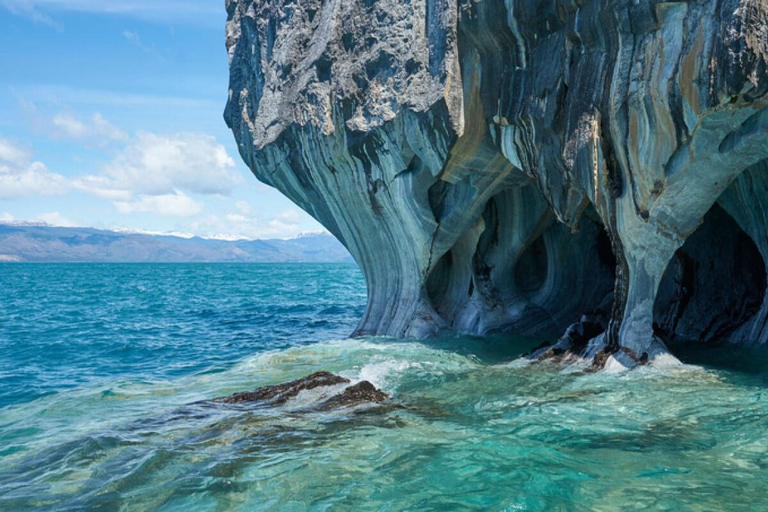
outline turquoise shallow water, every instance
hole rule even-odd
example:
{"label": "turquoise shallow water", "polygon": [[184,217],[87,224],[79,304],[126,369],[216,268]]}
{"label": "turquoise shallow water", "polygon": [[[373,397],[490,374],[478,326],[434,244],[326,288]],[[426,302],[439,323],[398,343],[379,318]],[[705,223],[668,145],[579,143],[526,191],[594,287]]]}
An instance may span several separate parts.
{"label": "turquoise shallow water", "polygon": [[[0,275],[0,510],[768,510],[768,402],[765,353],[681,346],[676,352],[690,365],[664,370],[647,367],[619,375],[594,374],[548,365],[525,365],[514,358],[539,340],[454,338],[420,342],[382,339],[345,339],[364,309],[364,285],[356,267],[327,265],[1,265]],[[306,392],[278,408],[216,406],[198,401],[300,377],[319,369],[337,372],[353,380],[366,379],[388,392],[401,407],[312,412],[319,395]]]}

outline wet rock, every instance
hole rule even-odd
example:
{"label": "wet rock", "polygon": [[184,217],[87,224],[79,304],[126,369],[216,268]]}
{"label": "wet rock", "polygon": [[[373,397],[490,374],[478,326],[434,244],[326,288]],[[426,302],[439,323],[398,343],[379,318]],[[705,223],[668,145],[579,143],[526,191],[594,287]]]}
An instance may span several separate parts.
{"label": "wet rock", "polygon": [[569,326],[561,337],[553,346],[546,341],[529,353],[521,356],[530,360],[559,362],[566,360],[588,359],[594,357],[595,352],[601,350],[604,344],[602,337],[608,325],[608,316],[602,309],[582,315],[579,321]]}
{"label": "wet rock", "polygon": [[381,403],[388,399],[388,395],[377,388],[367,381],[362,381],[354,385],[347,387],[343,392],[328,399],[320,405],[320,409],[324,410],[359,405],[365,403]]}
{"label": "wet rock", "polygon": [[616,349],[612,347],[607,347],[598,351],[595,355],[592,362],[592,367],[595,369],[600,369],[604,368],[610,356],[616,353]]}
{"label": "wet rock", "polygon": [[228,397],[217,398],[212,401],[222,403],[268,402],[274,405],[282,404],[302,391],[309,390],[321,387],[333,386],[341,384],[350,383],[349,379],[324,371],[320,371],[299,379],[285,383],[276,385],[262,387],[250,392],[243,392],[234,394]]}
{"label": "wet rock", "polygon": [[[324,371],[320,371],[299,379],[286,383],[259,388],[253,391],[234,394],[228,397],[216,398],[212,402],[233,404],[259,402],[271,405],[279,405],[298,395],[300,392],[325,387],[330,387],[350,383],[349,379]],[[377,404],[383,402],[388,399],[388,395],[377,388],[368,381],[362,381],[345,388],[340,392],[322,401],[314,408],[325,410],[355,406],[368,403]]]}
{"label": "wet rock", "polygon": [[600,313],[583,315],[579,322],[571,325],[566,331],[563,338],[568,340],[571,350],[579,352],[587,348],[589,341],[604,333],[608,324],[606,316]]}
{"label": "wet rock", "polygon": [[648,352],[644,352],[639,355],[635,353],[630,349],[626,347],[614,346],[606,346],[596,351],[594,355],[591,366],[591,370],[598,370],[605,369],[611,362],[615,362],[622,368],[636,367],[648,363],[650,357]]}

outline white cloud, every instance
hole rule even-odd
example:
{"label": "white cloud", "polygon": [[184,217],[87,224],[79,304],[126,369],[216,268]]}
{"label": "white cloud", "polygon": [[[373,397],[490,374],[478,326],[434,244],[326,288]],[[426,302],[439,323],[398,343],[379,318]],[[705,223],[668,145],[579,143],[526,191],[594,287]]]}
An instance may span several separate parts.
{"label": "white cloud", "polygon": [[[150,213],[173,216],[193,216],[203,211],[204,203],[193,198],[188,194],[209,195],[227,195],[243,178],[235,169],[235,162],[214,137],[200,133],[187,133],[168,135],[141,133],[131,140],[100,173],[70,178],[49,171],[42,162],[31,161],[31,152],[0,137],[0,199],[58,194],[74,189],[111,201],[119,213]],[[96,135],[114,139],[128,137],[97,114],[90,123],[84,123],[74,116],[56,115],[55,127],[72,140]]]}
{"label": "white cloud", "polygon": [[115,181],[107,177],[99,175],[86,175],[86,176],[74,179],[72,182],[75,188],[87,193],[109,200],[116,201],[130,201],[133,196],[133,192],[123,184],[116,183]]}
{"label": "white cloud", "polygon": [[11,199],[36,195],[54,195],[64,193],[67,188],[66,178],[61,175],[49,171],[45,165],[40,162],[31,162],[30,164],[19,167],[13,167],[0,163],[0,199]]}
{"label": "white cloud", "polygon": [[55,115],[51,121],[51,132],[54,137],[70,139],[80,141],[94,141],[102,145],[114,141],[127,142],[129,138],[127,134],[113,125],[108,121],[98,112],[93,114],[90,122],[83,122],[74,115],[69,113],[62,112]]}
{"label": "white cloud", "polygon": [[202,211],[204,204],[193,199],[181,192],[172,194],[158,195],[153,196],[149,195],[141,195],[137,198],[129,201],[117,201],[113,203],[120,214],[142,213],[152,213],[161,215],[186,217],[198,214]]}
{"label": "white cloud", "polygon": [[58,212],[54,210],[54,212],[40,214],[34,219],[43,222],[52,226],[65,227],[76,227],[77,224],[64,217]]}
{"label": "white cloud", "polygon": [[5,139],[0,136],[0,199],[11,199],[39,195],[52,195],[64,193],[68,187],[67,179],[61,175],[50,171],[43,163],[36,161],[31,161],[31,156],[29,152]]}
{"label": "white cloud", "polygon": [[29,161],[31,155],[29,151],[19,146],[14,144],[7,140],[0,137],[0,162],[4,162],[11,165],[21,165]]}
{"label": "white cloud", "polygon": [[15,220],[15,217],[9,213],[5,212],[1,214],[0,215],[0,222],[11,222]]}
{"label": "white cloud", "polygon": [[290,209],[280,213],[276,215],[275,219],[281,222],[290,223],[296,223],[300,221],[302,216],[300,212],[296,209]]}
{"label": "white cloud", "polygon": [[84,176],[73,180],[74,187],[87,193],[112,201],[120,214],[153,212],[161,215],[190,216],[203,210],[203,203],[192,198],[187,194],[212,195],[228,195],[243,178],[235,169],[235,163],[226,150],[214,137],[200,133],[186,133],[167,135],[158,135],[150,133],[139,133],[104,169],[101,174]]}
{"label": "white cloud", "polygon": [[61,113],[54,116],[51,121],[55,133],[73,139],[81,139],[85,137],[88,132],[88,127],[74,116],[70,114]]}
{"label": "white cloud", "polygon": [[245,216],[240,214],[229,214],[225,216],[226,219],[231,222],[236,223],[248,222],[249,219]]}
{"label": "white cloud", "polygon": [[324,230],[321,226],[305,214],[295,209],[287,210],[273,217],[263,217],[252,216],[242,210],[250,210],[250,205],[243,200],[235,204],[240,213],[230,213],[223,216],[213,215],[195,219],[182,228],[187,231],[193,232],[201,236],[229,239],[291,238],[309,230]]}
{"label": "white cloud", "polygon": [[235,162],[213,136],[197,133],[186,133],[163,136],[150,133],[141,133],[105,168],[102,176],[87,176],[80,180],[83,189],[104,197],[109,197],[120,191],[154,196],[174,194],[180,191],[208,195],[218,194],[228,195],[236,184],[242,181],[242,176],[235,171]]}

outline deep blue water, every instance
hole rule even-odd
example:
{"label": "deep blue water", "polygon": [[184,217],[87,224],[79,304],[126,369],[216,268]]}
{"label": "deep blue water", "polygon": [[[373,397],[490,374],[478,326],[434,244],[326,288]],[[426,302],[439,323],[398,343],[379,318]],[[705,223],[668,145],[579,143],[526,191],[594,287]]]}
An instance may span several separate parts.
{"label": "deep blue water", "polygon": [[[157,510],[200,511],[245,510],[768,510],[768,359],[763,352],[728,348],[676,347],[677,354],[690,364],[667,368],[645,367],[621,374],[591,373],[578,366],[524,363],[515,357],[540,340],[500,337],[484,339],[455,336],[436,340],[348,339],[365,306],[365,287],[359,271],[352,265],[166,264],[0,264],[0,510]],[[278,407],[212,405],[208,399],[304,376],[316,370],[329,370],[354,380],[368,380],[385,391],[399,407],[318,411],[312,408],[323,395],[308,391]]]}
{"label": "deep blue water", "polygon": [[365,283],[355,265],[329,264],[5,264],[0,266],[0,406],[31,401],[62,390],[121,379],[150,381],[221,370],[254,353],[349,336],[365,307]]}

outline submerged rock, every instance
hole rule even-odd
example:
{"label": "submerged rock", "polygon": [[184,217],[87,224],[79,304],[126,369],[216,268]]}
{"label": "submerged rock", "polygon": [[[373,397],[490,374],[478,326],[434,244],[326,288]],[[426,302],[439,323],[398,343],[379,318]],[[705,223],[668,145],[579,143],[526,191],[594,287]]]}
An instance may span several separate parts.
{"label": "submerged rock", "polygon": [[[217,398],[212,402],[236,404],[240,403],[259,402],[271,405],[280,405],[295,397],[301,392],[324,387],[330,387],[350,383],[349,379],[324,371],[320,371],[296,380],[281,384],[262,387],[253,391],[237,393],[227,397]],[[388,395],[377,388],[367,381],[361,381],[322,401],[316,408],[323,410],[354,406],[366,403],[381,403],[387,399]]]}
{"label": "submerged rock", "polygon": [[[603,308],[610,313],[598,338],[624,361],[652,360],[666,351],[664,343],[686,338],[768,342],[766,263],[768,251],[768,7],[766,0],[703,0],[695,3],[648,0],[510,0],[506,2],[449,0],[309,0],[298,3],[281,0],[228,0],[227,42],[231,76],[225,119],[236,136],[240,153],[258,179],[279,189],[341,240],[358,262],[368,285],[368,305],[356,333],[424,337],[446,328],[475,335],[498,330],[557,338],[587,311]],[[600,329],[585,325],[570,341],[581,344]],[[730,294],[706,283],[739,282]],[[691,237],[703,223],[702,240]]]}

